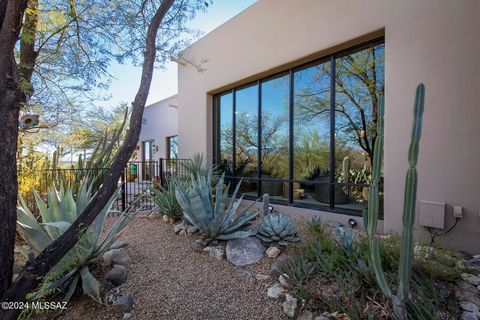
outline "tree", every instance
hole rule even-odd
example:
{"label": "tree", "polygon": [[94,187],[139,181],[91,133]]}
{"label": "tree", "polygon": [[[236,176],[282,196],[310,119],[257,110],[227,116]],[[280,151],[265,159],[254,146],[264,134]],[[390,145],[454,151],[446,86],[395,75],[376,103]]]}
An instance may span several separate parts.
{"label": "tree", "polygon": [[[27,24],[27,19],[23,20],[27,7],[27,0],[1,0],[0,5],[0,77],[0,120],[2,124],[0,128],[0,199],[2,205],[0,209],[1,222],[0,231],[0,292],[2,301],[24,301],[28,292],[34,289],[39,283],[41,278],[75,245],[79,237],[94,220],[116,190],[118,180],[136,145],[141,129],[143,112],[151,82],[155,61],[162,61],[168,53],[173,40],[168,38],[183,27],[186,20],[192,17],[197,10],[205,8],[207,3],[198,0],[182,1],[166,0],[160,1],[126,1],[119,3],[107,1],[103,4],[111,9],[111,20],[122,23],[125,30],[118,36],[138,52],[128,51],[133,59],[143,52],[143,66],[140,86],[133,102],[128,133],[101,185],[95,196],[79,217],[66,232],[36,257],[28,261],[13,284],[12,282],[13,256],[15,235],[17,195],[16,158],[18,131],[17,123],[20,109],[25,105],[28,93],[21,84],[20,74],[15,55],[15,47],[23,26]],[[0,310],[0,319],[15,319],[19,310]],[[157,41],[162,45],[157,48]]]}

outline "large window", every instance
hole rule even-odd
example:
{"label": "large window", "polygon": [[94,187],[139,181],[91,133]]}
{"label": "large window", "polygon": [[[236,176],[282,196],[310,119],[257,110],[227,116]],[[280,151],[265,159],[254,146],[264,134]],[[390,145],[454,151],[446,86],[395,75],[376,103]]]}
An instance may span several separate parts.
{"label": "large window", "polygon": [[214,117],[215,160],[231,181],[243,180],[241,192],[247,197],[255,198],[269,192],[272,202],[350,213],[360,213],[367,207],[368,189],[371,179],[371,166],[376,135],[378,101],[384,90],[384,49],[383,38],[298,67],[215,96]]}

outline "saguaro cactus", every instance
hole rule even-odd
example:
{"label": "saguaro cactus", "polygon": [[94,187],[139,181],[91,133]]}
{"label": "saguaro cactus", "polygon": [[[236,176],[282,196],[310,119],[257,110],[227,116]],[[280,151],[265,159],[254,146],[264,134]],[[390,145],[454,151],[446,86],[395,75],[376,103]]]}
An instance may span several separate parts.
{"label": "saguaro cactus", "polygon": [[269,212],[270,214],[270,201],[269,194],[265,193],[263,196],[262,206],[263,205],[262,211],[262,215],[266,216]]}
{"label": "saguaro cactus", "polygon": [[370,249],[370,261],[373,268],[378,285],[386,297],[392,299],[395,314],[398,319],[405,319],[405,303],[409,297],[409,286],[412,267],[411,263],[414,243],[413,242],[413,226],[415,219],[417,180],[416,164],[417,164],[422,124],[422,118],[424,107],[424,85],[420,83],[417,87],[414,109],[414,121],[408,158],[409,162],[409,169],[406,176],[404,200],[403,221],[398,292],[394,296],[386,281],[380,258],[379,241],[375,238],[375,234],[377,227],[379,208],[379,190],[378,185],[380,181],[381,163],[381,159],[383,151],[384,113],[384,104],[381,98],[378,111],[377,134],[378,134],[375,145],[373,164],[372,181],[370,188],[368,200],[368,210],[364,216],[365,220]]}
{"label": "saguaro cactus", "polygon": [[342,163],[342,173],[343,183],[349,183],[350,177],[350,158],[347,156],[345,156]]}

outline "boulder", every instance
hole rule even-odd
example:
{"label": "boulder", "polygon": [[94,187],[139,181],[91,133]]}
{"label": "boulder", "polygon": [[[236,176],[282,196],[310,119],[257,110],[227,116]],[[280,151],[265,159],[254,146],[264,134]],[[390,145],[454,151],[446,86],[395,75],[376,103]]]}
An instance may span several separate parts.
{"label": "boulder", "polygon": [[124,248],[128,246],[128,243],[124,240],[118,240],[114,241],[112,245],[111,244],[110,249],[115,249]]}
{"label": "boulder", "polygon": [[285,302],[282,305],[283,311],[288,317],[293,318],[295,315],[297,307],[297,299],[287,293],[285,296],[286,298]]}
{"label": "boulder", "polygon": [[281,250],[276,247],[270,247],[266,250],[266,254],[268,258],[274,259],[278,257],[281,252]]}
{"label": "boulder", "polygon": [[114,267],[109,271],[105,274],[105,280],[109,283],[114,286],[118,286],[126,282],[128,274],[128,268],[122,265],[114,265]]}
{"label": "boulder", "polygon": [[253,264],[258,262],[263,256],[265,251],[265,247],[264,247],[259,239],[255,237],[248,237],[239,239],[231,240],[227,242],[226,250],[227,260],[233,264],[237,266],[243,266]]}
{"label": "boulder", "polygon": [[284,293],[284,289],[280,284],[276,283],[267,289],[267,296],[271,298],[276,299],[280,298]]}
{"label": "boulder", "polygon": [[133,307],[133,302],[134,302],[132,293],[124,293],[126,294],[122,294],[113,302],[112,307],[113,310],[120,313],[129,313],[132,311]]}
{"label": "boulder", "polygon": [[113,249],[108,251],[104,253],[103,258],[103,265],[106,266],[116,265],[120,265],[128,267],[130,266],[131,261],[127,253],[124,248],[121,248],[117,249]]}

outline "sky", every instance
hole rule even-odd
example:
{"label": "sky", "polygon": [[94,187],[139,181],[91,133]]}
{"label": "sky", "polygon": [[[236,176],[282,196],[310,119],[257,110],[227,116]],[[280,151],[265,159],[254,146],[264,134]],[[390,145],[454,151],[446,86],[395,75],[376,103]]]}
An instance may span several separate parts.
{"label": "sky", "polygon": [[[126,102],[130,103],[134,98],[137,91],[141,75],[141,68],[134,66],[128,62],[122,65],[115,63],[112,64],[109,71],[114,77],[107,93],[111,96],[111,99],[97,103],[100,105],[109,108],[117,106],[121,102]],[[256,2],[256,0],[213,0],[213,4],[211,4],[206,12],[199,12],[195,18],[188,24],[189,28],[200,30],[205,35]],[[154,73],[148,98],[147,105],[175,94],[177,93],[177,64],[173,62],[169,62],[164,69],[156,69]]]}

